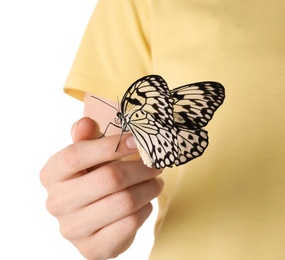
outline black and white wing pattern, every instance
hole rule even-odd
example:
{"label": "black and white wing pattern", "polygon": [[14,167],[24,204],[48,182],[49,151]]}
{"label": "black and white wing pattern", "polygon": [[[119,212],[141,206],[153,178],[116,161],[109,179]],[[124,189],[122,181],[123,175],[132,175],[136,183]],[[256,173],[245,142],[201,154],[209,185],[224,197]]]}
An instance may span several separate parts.
{"label": "black and white wing pattern", "polygon": [[197,129],[193,130],[184,128],[177,128],[176,126],[177,134],[177,139],[179,148],[179,152],[177,158],[176,156],[175,165],[178,166],[184,164],[202,155],[205,149],[207,148],[208,144],[208,135],[206,130],[201,128],[202,129]]}
{"label": "black and white wing pattern", "polygon": [[201,156],[208,145],[208,136],[207,132],[204,128],[212,118],[215,112],[224,101],[225,95],[224,87],[219,82],[197,82],[199,83],[190,84],[176,88],[170,91],[174,101],[174,122],[176,129],[179,148],[179,154],[176,159],[175,163],[177,166],[185,163],[199,156]]}
{"label": "black and white wing pattern", "polygon": [[130,131],[138,143],[144,150],[148,154],[156,168],[170,167],[174,164],[179,152],[177,137],[177,134],[174,127],[173,108],[173,99],[168,88],[166,83],[163,78],[157,75],[149,75],[138,80],[129,87],[121,101],[121,110],[119,115],[123,131]]}
{"label": "black and white wing pattern", "polygon": [[122,98],[120,110],[118,113],[115,121],[118,127],[122,128],[122,133],[129,130],[133,135],[139,147],[139,151],[146,153],[148,162],[144,162],[150,167],[153,163],[156,168],[172,167],[174,164],[178,166],[187,162],[203,154],[208,144],[208,138],[207,131],[203,129],[212,118],[216,110],[223,102],[225,95],[223,86],[219,83],[215,82],[201,82],[187,85],[176,88],[170,91],[167,84],[161,76],[157,75],[150,75],[141,78],[132,84],[128,89]]}
{"label": "black and white wing pattern", "polygon": [[225,97],[225,93],[224,88],[220,83],[216,82],[212,82],[201,82],[185,85],[171,90],[171,94],[174,100],[174,120],[176,125],[183,128],[190,129],[198,129],[203,127],[207,125],[212,118],[214,113],[223,102]]}

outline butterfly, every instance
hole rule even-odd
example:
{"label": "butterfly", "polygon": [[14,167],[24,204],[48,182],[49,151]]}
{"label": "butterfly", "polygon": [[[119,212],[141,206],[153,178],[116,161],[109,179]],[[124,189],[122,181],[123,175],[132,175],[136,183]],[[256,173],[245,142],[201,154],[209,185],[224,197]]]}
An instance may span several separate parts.
{"label": "butterfly", "polygon": [[[130,131],[133,135],[145,164],[150,167],[154,164],[157,169],[162,168],[182,165],[203,154],[208,145],[208,136],[207,132],[204,128],[212,118],[218,107],[223,103],[225,96],[225,91],[223,85],[217,82],[208,81],[189,84],[169,90],[166,82],[160,75],[148,75],[137,80],[126,91],[121,101],[120,109],[116,109],[117,113],[115,120],[115,124],[110,122],[105,131],[105,134],[110,124],[122,129],[121,137],[124,132]],[[119,142],[116,150],[116,152],[119,146]]]}

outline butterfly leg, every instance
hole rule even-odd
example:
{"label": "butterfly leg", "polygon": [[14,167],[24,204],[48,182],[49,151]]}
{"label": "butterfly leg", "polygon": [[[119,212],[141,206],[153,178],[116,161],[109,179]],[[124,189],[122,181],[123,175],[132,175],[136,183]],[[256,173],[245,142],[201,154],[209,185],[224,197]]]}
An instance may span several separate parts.
{"label": "butterfly leg", "polygon": [[127,130],[121,128],[122,127],[111,122],[109,122],[104,132],[99,138],[100,138],[104,137],[110,125],[114,126],[118,128],[120,128],[122,129],[118,143],[116,147],[115,152],[117,152],[122,138],[123,133]]}
{"label": "butterfly leg", "polygon": [[128,130],[128,126],[126,125],[122,128],[117,125],[114,126],[118,127],[122,129],[120,136],[119,141],[115,150],[115,152],[117,152],[122,138],[124,132],[128,132],[127,128]]}
{"label": "butterfly leg", "polygon": [[122,129],[121,133],[117,146],[115,150],[115,152],[117,152],[121,141],[122,137],[124,131]]}
{"label": "butterfly leg", "polygon": [[100,138],[104,137],[110,125],[112,125],[118,128],[120,128],[122,127],[111,122],[109,122],[105,130],[99,138]]}

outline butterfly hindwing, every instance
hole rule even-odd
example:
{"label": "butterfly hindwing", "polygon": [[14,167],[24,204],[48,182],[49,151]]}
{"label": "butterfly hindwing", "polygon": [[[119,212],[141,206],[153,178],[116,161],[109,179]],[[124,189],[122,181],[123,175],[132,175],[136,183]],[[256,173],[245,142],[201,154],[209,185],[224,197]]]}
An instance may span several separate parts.
{"label": "butterfly hindwing", "polygon": [[208,138],[207,131],[203,129],[198,129],[192,130],[185,128],[177,128],[177,137],[179,149],[179,153],[177,157],[176,156],[175,165],[178,166],[184,164],[197,157],[201,156],[208,145]]}
{"label": "butterfly hindwing", "polygon": [[154,118],[151,114],[145,111],[141,110],[133,113],[130,117],[129,129],[133,135],[136,140],[149,156],[152,160],[156,168],[172,167],[179,153],[179,150],[177,138],[177,134],[173,127],[162,123]]}

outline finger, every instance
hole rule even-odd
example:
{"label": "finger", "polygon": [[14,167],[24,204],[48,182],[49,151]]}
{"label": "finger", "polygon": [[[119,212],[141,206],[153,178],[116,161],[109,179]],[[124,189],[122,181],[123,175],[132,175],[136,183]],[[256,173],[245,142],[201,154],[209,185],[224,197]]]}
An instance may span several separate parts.
{"label": "finger", "polygon": [[[149,203],[133,214],[117,221],[105,227],[94,234],[85,238],[71,241],[79,250],[83,256],[87,259],[107,259],[114,258],[118,255],[126,250],[130,246],[134,239],[135,235],[137,231],[149,216],[152,211],[152,207],[151,203]],[[94,250],[94,248],[100,248],[100,250]],[[110,238],[112,238],[112,243],[110,243]]]}
{"label": "finger", "polygon": [[48,190],[49,195],[47,203],[47,208],[49,209],[50,213],[56,216],[62,214],[66,214],[100,199],[104,197],[108,194],[111,194],[142,182],[149,180],[158,176],[162,172],[154,168],[149,168],[144,165],[140,159],[135,161],[125,161],[123,162],[119,161],[109,164],[107,164],[93,171],[78,178],[74,178],[54,185],[53,188]]}
{"label": "finger", "polygon": [[74,143],[75,142],[82,140],[89,140],[98,138],[100,135],[100,131],[98,123],[94,120],[90,118],[86,117],[82,118],[72,125],[71,134]]}
{"label": "finger", "polygon": [[61,232],[71,240],[80,238],[92,235],[95,232],[111,224],[136,212],[147,204],[153,199],[159,195],[163,187],[163,182],[161,178],[157,178],[133,186],[105,197],[100,200],[86,206],[70,214],[65,214],[58,217],[61,224]]}
{"label": "finger", "polygon": [[[100,139],[79,141],[65,148],[51,157],[41,172],[41,180],[44,186],[50,183],[64,181],[73,178],[77,173],[82,171],[82,170],[90,168],[95,165],[99,165],[103,163],[119,159],[132,154],[136,153],[138,151],[128,144],[133,142],[133,137],[129,134],[124,134],[121,139],[118,151],[114,152],[120,139],[119,135],[101,138]],[[129,146],[132,148],[131,150]]]}

